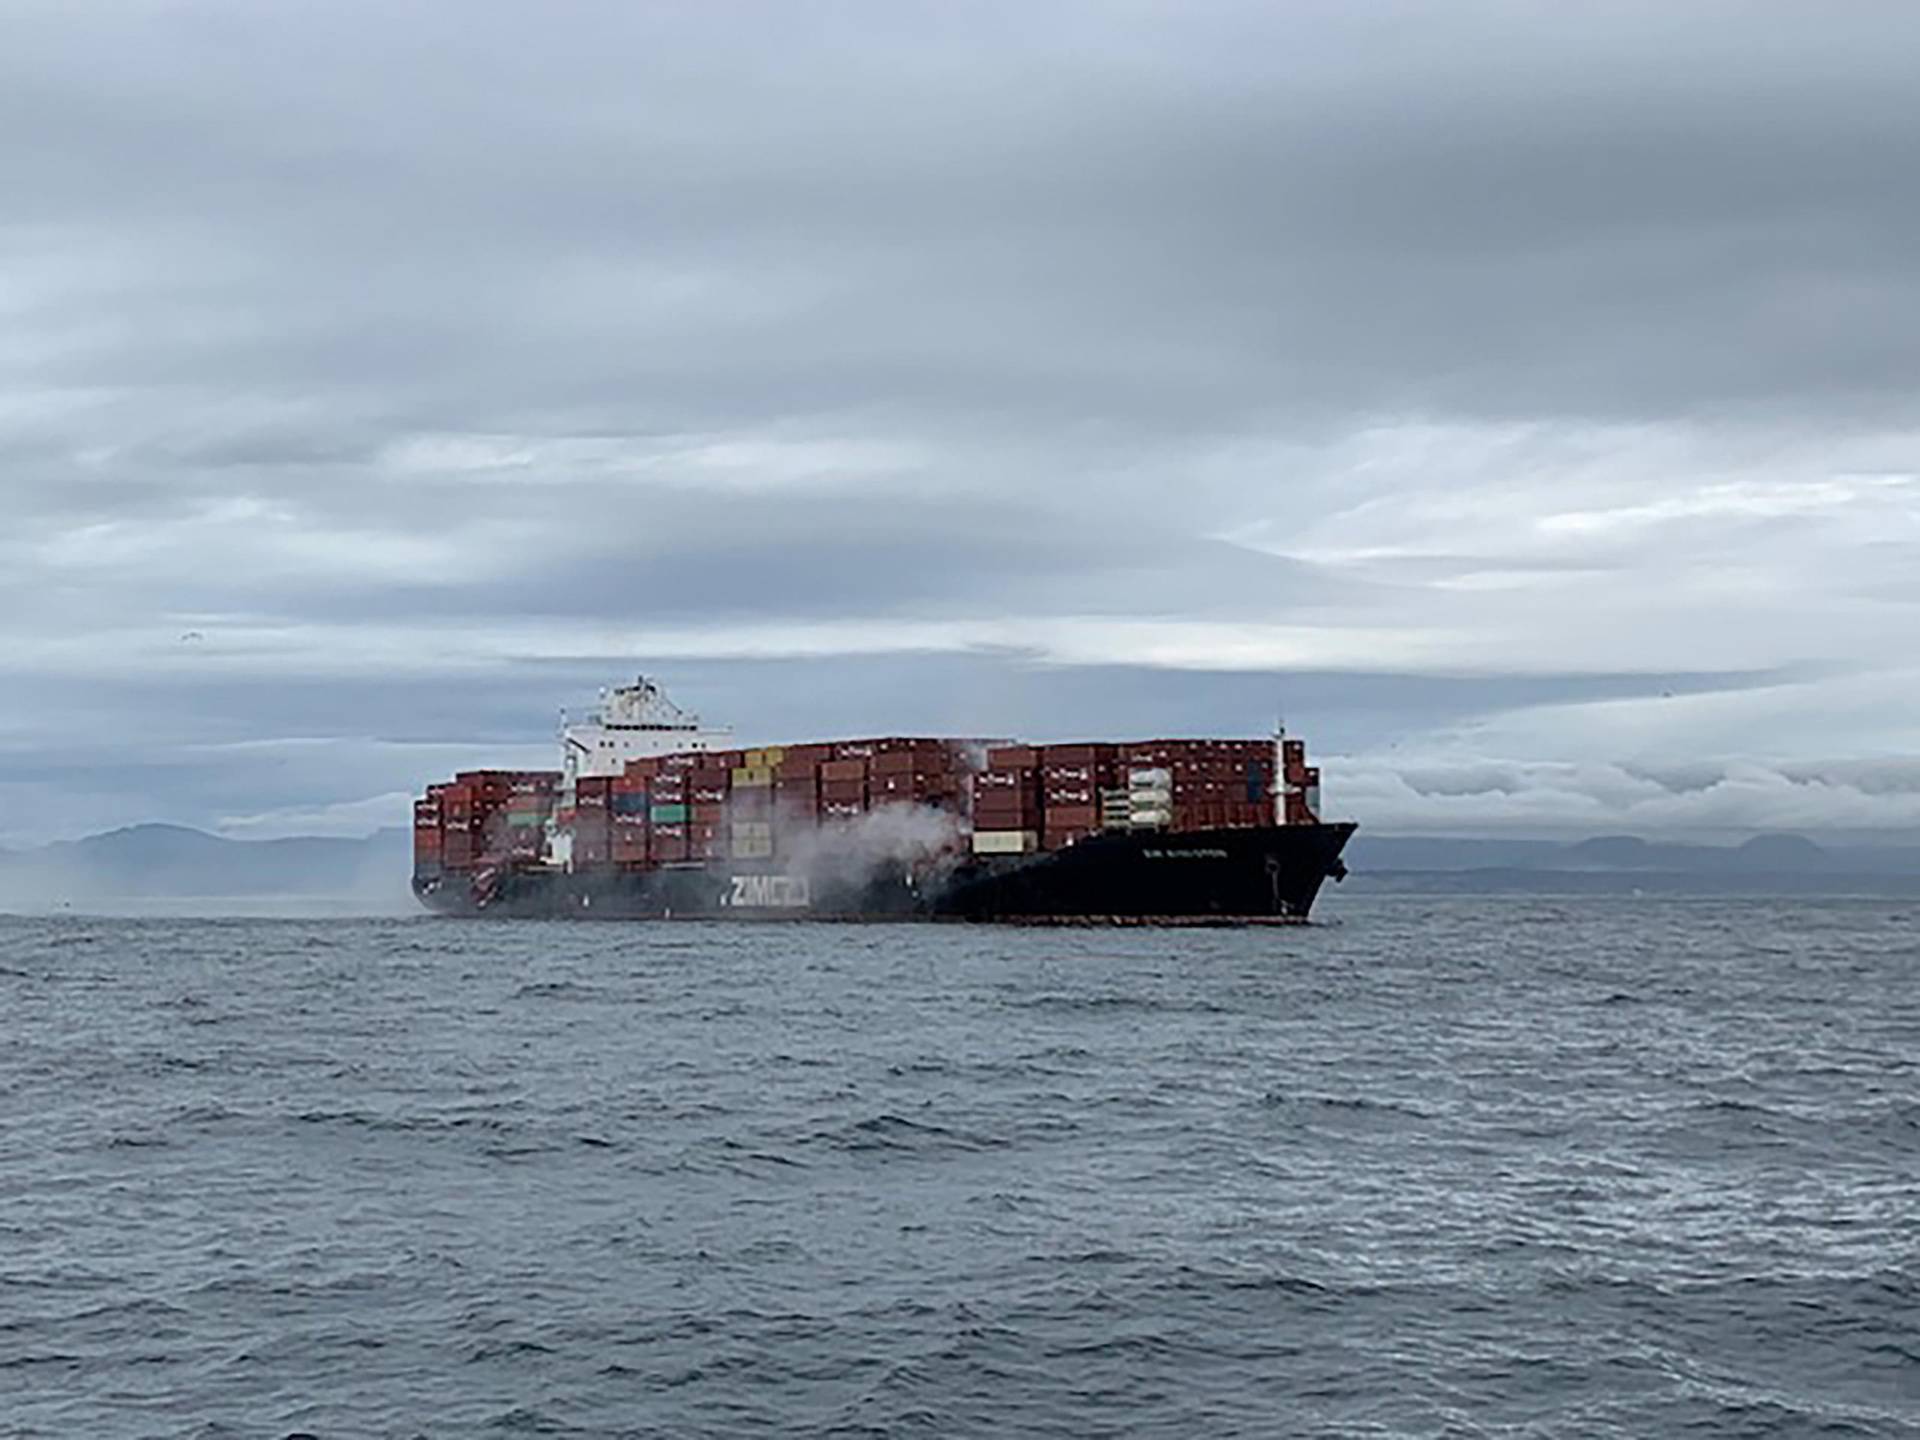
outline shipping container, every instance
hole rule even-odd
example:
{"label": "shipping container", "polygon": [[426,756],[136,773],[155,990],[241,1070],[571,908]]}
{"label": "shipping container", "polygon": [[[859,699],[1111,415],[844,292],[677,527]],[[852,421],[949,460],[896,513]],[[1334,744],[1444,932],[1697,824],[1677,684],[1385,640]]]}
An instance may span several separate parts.
{"label": "shipping container", "polygon": [[737,818],[762,819],[770,817],[774,809],[774,793],[770,788],[756,789],[750,788],[733,792],[728,808],[729,814]]}
{"label": "shipping container", "polygon": [[1042,848],[1049,851],[1060,850],[1075,844],[1098,832],[1091,826],[1061,826],[1049,825],[1042,831]]}
{"label": "shipping container", "polygon": [[975,854],[1019,854],[1030,853],[1038,848],[1039,838],[1034,830],[976,830],[972,837],[972,849]]}
{"label": "shipping container", "polygon": [[1098,807],[1091,803],[1081,804],[1057,806],[1049,804],[1044,811],[1046,827],[1050,829],[1067,827],[1089,829],[1096,827],[1098,823]]}

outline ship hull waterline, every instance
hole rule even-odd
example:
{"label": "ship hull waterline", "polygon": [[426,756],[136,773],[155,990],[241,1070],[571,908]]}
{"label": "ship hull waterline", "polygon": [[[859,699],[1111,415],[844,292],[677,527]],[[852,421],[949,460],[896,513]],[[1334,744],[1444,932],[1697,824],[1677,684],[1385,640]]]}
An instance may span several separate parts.
{"label": "ship hull waterline", "polygon": [[857,874],[839,873],[829,852],[801,870],[774,860],[715,860],[635,870],[484,866],[472,874],[415,872],[414,893],[427,908],[443,915],[495,918],[956,922],[1027,924],[1235,925],[1305,923],[1322,884],[1345,874],[1340,855],[1356,826],[1343,823],[1098,834],[1062,850],[1015,856],[974,856],[942,871],[927,872],[899,865],[861,865]]}

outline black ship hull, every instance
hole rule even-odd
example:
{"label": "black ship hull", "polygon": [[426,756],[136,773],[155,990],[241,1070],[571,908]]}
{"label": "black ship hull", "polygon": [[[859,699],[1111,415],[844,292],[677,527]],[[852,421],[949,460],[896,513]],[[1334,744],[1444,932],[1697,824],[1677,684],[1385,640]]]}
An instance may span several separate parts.
{"label": "black ship hull", "polygon": [[447,915],[535,918],[967,921],[1022,923],[1276,923],[1305,921],[1324,880],[1345,875],[1340,855],[1355,827],[1351,824],[1310,824],[1176,832],[1130,832],[1097,834],[1064,850],[1021,856],[976,856],[943,869],[864,865],[858,874],[836,874],[830,859],[797,870],[775,861],[709,861],[639,870],[482,867],[472,873],[415,873],[414,892],[426,907]]}

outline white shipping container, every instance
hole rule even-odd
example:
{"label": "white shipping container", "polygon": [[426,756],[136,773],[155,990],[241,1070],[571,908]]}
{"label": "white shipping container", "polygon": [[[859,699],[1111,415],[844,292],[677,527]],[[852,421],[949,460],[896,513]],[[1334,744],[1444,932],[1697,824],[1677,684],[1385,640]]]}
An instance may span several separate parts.
{"label": "white shipping container", "polygon": [[1037,849],[1038,837],[1036,832],[1023,830],[976,830],[973,834],[973,851],[977,854],[1020,854],[1029,853]]}

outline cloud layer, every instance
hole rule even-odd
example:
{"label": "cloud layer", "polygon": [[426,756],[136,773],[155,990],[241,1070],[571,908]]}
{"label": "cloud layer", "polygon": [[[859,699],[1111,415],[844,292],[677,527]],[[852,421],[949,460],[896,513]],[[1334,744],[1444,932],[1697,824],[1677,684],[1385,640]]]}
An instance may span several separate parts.
{"label": "cloud layer", "polygon": [[0,60],[0,819],[0,844],[156,816],[250,832],[370,824],[448,764],[544,756],[556,709],[641,666],[750,738],[897,727],[1068,734],[1261,729],[1279,708],[1328,755],[1328,796],[1376,828],[1892,829],[1916,825],[1911,789],[1875,782],[1920,750],[1912,637],[1920,632],[1920,200],[1904,181],[1920,151],[1908,66],[1920,21],[1896,7],[1418,4],[727,5],[180,4],[16,5]]}

